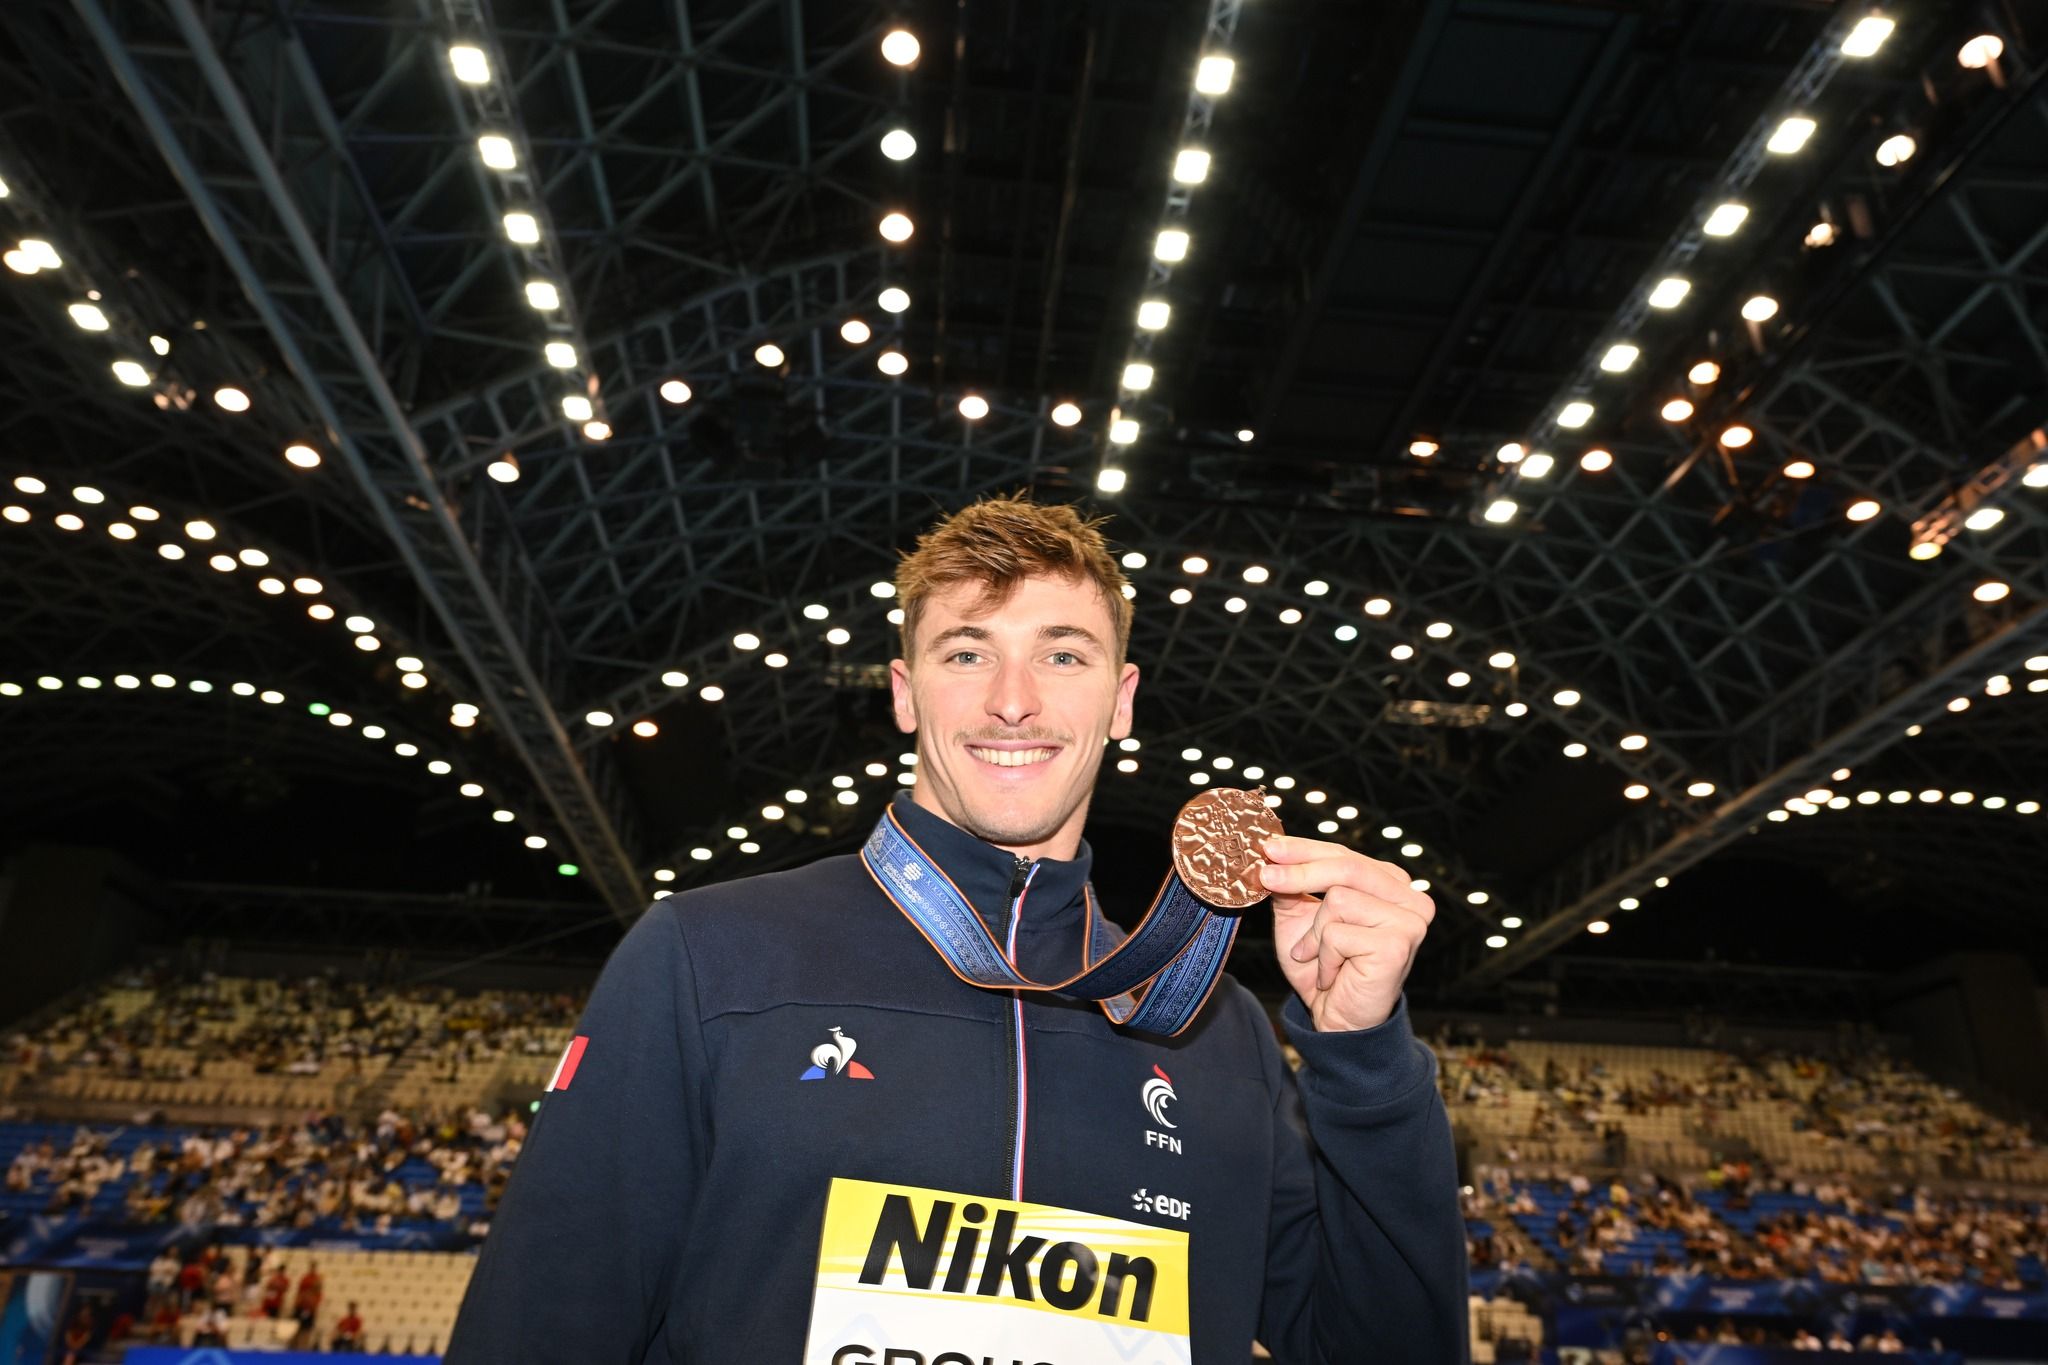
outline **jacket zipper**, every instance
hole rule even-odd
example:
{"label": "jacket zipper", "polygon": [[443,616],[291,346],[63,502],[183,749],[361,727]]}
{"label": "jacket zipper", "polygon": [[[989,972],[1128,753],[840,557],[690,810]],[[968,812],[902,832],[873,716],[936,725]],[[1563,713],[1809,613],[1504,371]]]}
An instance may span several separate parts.
{"label": "jacket zipper", "polygon": [[[1009,1060],[1011,1105],[1007,1148],[1009,1157],[1011,1199],[1022,1201],[1022,1192],[1025,1123],[1027,1116],[1027,1083],[1022,991],[1013,991],[1013,1042],[1008,1054]],[[1010,917],[1005,950],[1013,968],[1017,967],[1016,938],[1023,903],[1035,866],[1031,860],[1016,856],[1010,886]]]}

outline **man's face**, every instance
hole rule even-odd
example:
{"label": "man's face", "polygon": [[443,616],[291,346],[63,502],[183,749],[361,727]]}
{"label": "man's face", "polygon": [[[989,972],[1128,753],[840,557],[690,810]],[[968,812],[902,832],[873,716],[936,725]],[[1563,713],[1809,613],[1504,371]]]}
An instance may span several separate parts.
{"label": "man's face", "polygon": [[915,801],[986,841],[1028,857],[1074,857],[1106,740],[1129,735],[1138,668],[1114,663],[1115,628],[1108,604],[1092,582],[1035,576],[1020,583],[1006,602],[987,613],[976,612],[983,585],[967,582],[927,598],[917,626],[914,661],[894,660],[890,670],[898,728],[919,734]]}

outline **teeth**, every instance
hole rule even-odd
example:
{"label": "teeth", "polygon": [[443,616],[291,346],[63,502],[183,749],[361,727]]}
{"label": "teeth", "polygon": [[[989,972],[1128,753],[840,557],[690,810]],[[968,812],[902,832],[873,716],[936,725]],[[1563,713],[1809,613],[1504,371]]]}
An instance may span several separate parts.
{"label": "teeth", "polygon": [[996,750],[970,747],[970,753],[983,761],[999,766],[1023,766],[1048,760],[1056,751],[1050,748],[1042,748],[1020,751]]}

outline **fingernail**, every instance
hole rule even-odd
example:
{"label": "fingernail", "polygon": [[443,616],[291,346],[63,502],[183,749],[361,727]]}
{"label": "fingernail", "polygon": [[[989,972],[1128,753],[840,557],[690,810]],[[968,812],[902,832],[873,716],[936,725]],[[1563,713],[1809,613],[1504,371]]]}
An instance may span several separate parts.
{"label": "fingernail", "polygon": [[1262,883],[1269,888],[1277,888],[1284,879],[1283,871],[1279,866],[1268,863],[1261,865],[1260,874]]}
{"label": "fingernail", "polygon": [[1317,955],[1318,950],[1309,935],[1305,935],[1297,941],[1290,953],[1291,958],[1298,962],[1309,961]]}

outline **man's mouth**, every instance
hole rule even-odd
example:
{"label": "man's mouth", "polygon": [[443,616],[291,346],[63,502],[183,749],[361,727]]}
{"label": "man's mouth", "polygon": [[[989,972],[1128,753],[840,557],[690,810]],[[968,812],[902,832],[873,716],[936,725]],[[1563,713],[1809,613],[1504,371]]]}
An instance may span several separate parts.
{"label": "man's mouth", "polygon": [[968,745],[968,752],[977,759],[995,766],[1008,767],[1023,767],[1048,761],[1060,751],[1055,747],[1039,747],[1024,749],[999,749]]}

